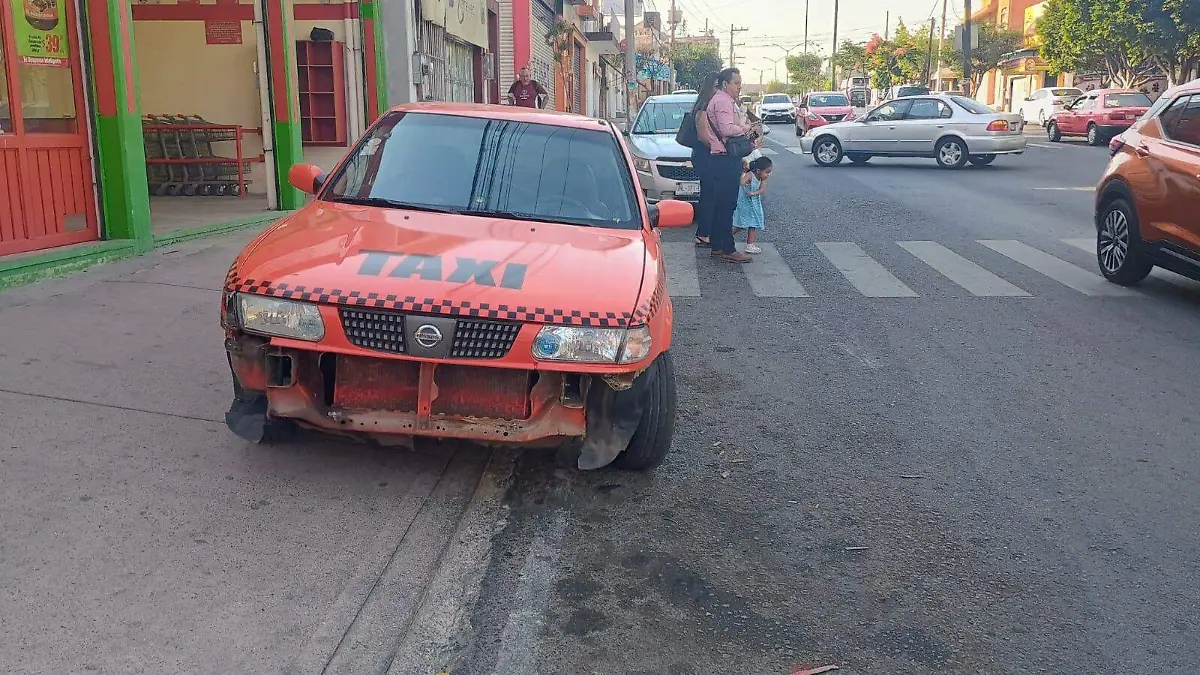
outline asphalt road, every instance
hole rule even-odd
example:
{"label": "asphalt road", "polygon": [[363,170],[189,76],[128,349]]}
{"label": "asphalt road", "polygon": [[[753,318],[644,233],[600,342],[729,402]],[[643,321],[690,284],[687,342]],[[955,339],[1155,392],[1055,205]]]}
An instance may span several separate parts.
{"label": "asphalt road", "polygon": [[427,444],[410,453],[311,437],[285,447],[249,447],[219,424],[229,395],[214,298],[229,261],[250,234],[194,243],[0,296],[0,502],[0,660],[6,672],[393,673],[790,673],[804,663],[855,673],[1192,673],[1200,671],[1200,491],[1197,347],[1200,343],[1200,285],[1159,272],[1126,296],[1096,278],[1094,257],[1080,248],[1091,235],[1091,189],[1107,160],[1106,149],[1038,140],[1024,156],[999,158],[992,167],[943,172],[929,160],[873,160],[869,165],[822,169],[788,149],[796,139],[780,124],[770,138],[776,167],[766,199],[768,254],[745,268],[714,263],[692,251],[689,230],[663,232],[672,260],[680,414],[672,457],[654,473],[575,472],[546,455]]}

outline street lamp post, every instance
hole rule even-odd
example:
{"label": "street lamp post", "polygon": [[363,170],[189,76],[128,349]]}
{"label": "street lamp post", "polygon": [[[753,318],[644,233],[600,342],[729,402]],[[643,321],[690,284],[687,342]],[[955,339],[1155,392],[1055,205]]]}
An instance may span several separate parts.
{"label": "street lamp post", "polygon": [[789,48],[783,47],[782,45],[776,44],[770,45],[785,51],[785,72],[786,84],[790,85],[790,71],[787,70],[786,65],[786,58],[790,58],[791,52],[806,46],[804,43]]}
{"label": "street lamp post", "polygon": [[779,62],[786,60],[786,56],[784,59],[773,59],[767,58],[766,60],[772,62],[774,67],[773,76],[773,81],[778,82],[778,73],[777,66]]}

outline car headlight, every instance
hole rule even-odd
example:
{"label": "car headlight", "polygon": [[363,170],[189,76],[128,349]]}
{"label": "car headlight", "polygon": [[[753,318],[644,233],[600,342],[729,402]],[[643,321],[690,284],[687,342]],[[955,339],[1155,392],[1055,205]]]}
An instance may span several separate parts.
{"label": "car headlight", "polygon": [[556,361],[590,363],[632,363],[642,360],[650,354],[652,343],[649,327],[643,326],[629,329],[556,326],[543,326],[535,339],[532,351],[535,359],[543,361]]}
{"label": "car headlight", "polygon": [[282,337],[310,341],[320,340],[324,335],[324,326],[318,307],[313,304],[246,294],[238,294],[238,319],[243,330],[264,335]]}
{"label": "car headlight", "polygon": [[635,170],[645,173],[652,173],[652,165],[649,159],[634,156]]}

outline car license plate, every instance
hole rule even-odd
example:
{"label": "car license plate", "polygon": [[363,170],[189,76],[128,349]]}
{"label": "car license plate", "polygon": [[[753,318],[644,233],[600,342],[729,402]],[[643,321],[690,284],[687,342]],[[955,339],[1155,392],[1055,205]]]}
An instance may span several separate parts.
{"label": "car license plate", "polygon": [[688,183],[679,183],[678,186],[677,193],[683,195],[692,195],[700,193],[700,184],[695,182],[690,182]]}

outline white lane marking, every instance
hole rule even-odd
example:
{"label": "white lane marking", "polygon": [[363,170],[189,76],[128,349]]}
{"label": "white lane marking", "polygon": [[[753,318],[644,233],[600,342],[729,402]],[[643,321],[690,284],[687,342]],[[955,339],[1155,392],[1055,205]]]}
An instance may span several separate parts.
{"label": "white lane marking", "polygon": [[1093,192],[1096,188],[1088,186],[1083,187],[1031,187],[1030,190],[1043,191],[1076,191]]}
{"label": "white lane marking", "polygon": [[778,152],[769,148],[764,147],[760,149],[760,153],[764,156],[774,156],[778,154]]}
{"label": "white lane marking", "polygon": [[787,150],[793,154],[800,155],[804,154],[801,148],[797,146],[786,146]]}
{"label": "white lane marking", "polygon": [[696,253],[696,245],[691,242],[664,242],[659,245],[665,257],[665,264],[667,272],[669,292],[672,297],[700,297],[700,287],[697,270]]}
{"label": "white lane marking", "polygon": [[897,244],[947,278],[962,287],[975,296],[988,297],[1030,297],[1029,293],[1014,285],[940,244],[932,241],[902,241]]}
{"label": "white lane marking", "polygon": [[539,643],[546,620],[545,615],[550,603],[552,590],[558,574],[558,561],[568,521],[562,512],[556,512],[544,530],[535,536],[520,573],[513,604],[514,609],[510,614],[503,629],[494,673],[509,675],[536,675]]}
{"label": "white lane marking", "polygon": [[756,260],[742,267],[754,294],[759,297],[805,298],[811,297],[797,279],[775,246],[769,243],[760,244],[762,252],[754,256]]}
{"label": "white lane marking", "polygon": [[1027,142],[1027,145],[1031,147],[1043,148],[1052,149],[1062,149],[1067,146],[1057,145],[1051,145],[1035,143],[1031,142]]}
{"label": "white lane marking", "polygon": [[783,142],[770,137],[771,136],[765,136],[765,141],[782,147],[790,147],[783,143]]}
{"label": "white lane marking", "polygon": [[814,244],[820,251],[858,291],[867,297],[920,297],[915,292],[868,255],[854,242],[822,242]]}
{"label": "white lane marking", "polygon": [[1096,253],[1097,240],[1094,236],[1089,238],[1065,238],[1061,239],[1062,242],[1089,253],[1094,254]]}
{"label": "white lane marking", "polygon": [[[1180,287],[1195,290],[1200,289],[1200,283],[1171,271],[1155,267],[1151,273],[1152,277],[1159,279]],[[1095,237],[1089,238],[1064,238],[1060,241],[1096,256],[1097,241]]]}
{"label": "white lane marking", "polygon": [[1133,291],[1109,282],[1099,275],[1083,269],[1021,242],[1014,240],[977,240],[983,245],[1023,265],[1079,292],[1091,296],[1127,296],[1136,295]]}

